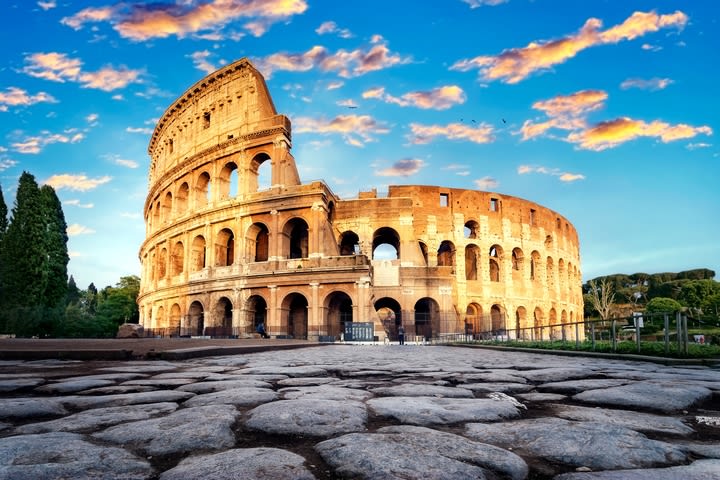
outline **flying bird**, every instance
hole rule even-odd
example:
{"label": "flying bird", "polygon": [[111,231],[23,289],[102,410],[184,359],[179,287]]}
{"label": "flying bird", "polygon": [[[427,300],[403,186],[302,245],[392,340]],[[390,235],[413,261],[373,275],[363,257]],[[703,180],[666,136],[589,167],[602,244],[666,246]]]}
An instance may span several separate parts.
{"label": "flying bird", "polygon": [[359,107],[356,106],[348,106],[349,109],[355,109]]}
{"label": "flying bird", "polygon": [[506,121],[504,118],[503,119],[502,117],[502,121],[505,125]]}

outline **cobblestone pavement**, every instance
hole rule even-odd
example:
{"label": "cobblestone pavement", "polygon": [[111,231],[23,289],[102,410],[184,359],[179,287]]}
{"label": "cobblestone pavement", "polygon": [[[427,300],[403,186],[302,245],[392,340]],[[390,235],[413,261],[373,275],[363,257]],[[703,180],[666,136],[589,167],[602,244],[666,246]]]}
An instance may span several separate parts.
{"label": "cobblestone pavement", "polygon": [[329,345],[320,347],[181,360],[88,361],[66,360],[0,360],[0,479],[323,479],[346,478],[387,479],[679,479],[720,479],[720,369],[709,367],[672,367],[649,363],[441,346],[373,346]]}

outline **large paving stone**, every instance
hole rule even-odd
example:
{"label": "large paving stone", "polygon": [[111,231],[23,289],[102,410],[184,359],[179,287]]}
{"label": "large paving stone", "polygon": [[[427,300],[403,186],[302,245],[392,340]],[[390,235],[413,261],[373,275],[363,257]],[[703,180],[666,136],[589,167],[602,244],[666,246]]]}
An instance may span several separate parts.
{"label": "large paving stone", "polygon": [[206,405],[212,405],[225,404],[239,406],[253,406],[273,401],[279,397],[278,393],[268,388],[259,388],[250,387],[246,388],[236,388],[198,395],[184,402],[184,406],[191,407]]}
{"label": "large paving stone", "polygon": [[268,382],[254,379],[241,379],[210,381],[205,381],[188,384],[178,387],[176,390],[192,392],[198,394],[208,393],[237,388],[271,388],[272,384]]}
{"label": "large paving stone", "polygon": [[448,387],[424,384],[406,384],[389,387],[372,388],[370,392],[380,396],[400,396],[404,397],[419,396],[457,398],[473,398],[474,396],[470,390],[463,388]]}
{"label": "large paving stone", "polygon": [[559,368],[542,368],[531,370],[526,370],[514,372],[513,374],[524,378],[531,382],[540,383],[544,383],[555,382],[586,378],[592,376],[597,375],[596,371],[590,369],[578,368],[561,367]]}
{"label": "large paving stone", "polygon": [[394,426],[381,428],[375,433],[353,433],[318,443],[314,448],[340,477],[364,479],[436,479],[448,480],[497,478],[495,474],[502,474],[504,478],[519,480],[526,478],[529,468],[522,459],[512,452],[490,445],[470,440],[461,436],[421,427]]}
{"label": "large paving stone", "polygon": [[576,380],[545,383],[537,386],[537,390],[543,392],[558,393],[562,394],[573,395],[584,391],[596,389],[604,389],[624,385],[630,382],[629,381],[620,379],[586,379],[582,380]]}
{"label": "large paving stone", "polygon": [[540,418],[493,424],[483,424],[475,423],[466,425],[466,433],[470,438],[511,449],[521,455],[534,457],[574,467],[587,467],[593,470],[644,468],[684,463],[687,455],[679,448],[664,442],[649,439],[636,431],[615,425],[592,422],[574,422],[557,418]]}
{"label": "large paving stone", "polygon": [[242,374],[253,375],[268,375],[266,374],[284,375],[288,377],[318,377],[327,376],[327,370],[312,365],[308,366],[291,366],[269,365],[267,366],[257,366],[241,370]]}
{"label": "large paving stone", "polygon": [[366,390],[362,390],[357,388],[348,388],[332,385],[321,385],[319,386],[297,387],[279,389],[279,393],[287,400],[302,399],[317,399],[321,400],[326,399],[344,401],[363,401],[369,398],[373,397],[373,393]]}
{"label": "large paving stone", "polygon": [[216,480],[312,480],[316,478],[305,466],[305,459],[301,456],[288,451],[274,448],[251,448],[247,449],[235,449],[216,454],[192,456],[183,460],[175,467],[161,474],[159,480],[191,480],[204,478]]}
{"label": "large paving stone", "polygon": [[54,420],[23,425],[16,428],[15,433],[22,434],[31,434],[58,431],[73,432],[93,431],[122,423],[142,420],[174,412],[179,406],[175,403],[166,402],[161,403],[101,408],[88,410]]}
{"label": "large paving stone", "polygon": [[32,377],[28,378],[16,378],[0,379],[0,393],[6,393],[28,388],[32,388],[45,383],[45,379],[38,377]]}
{"label": "large paving stone", "polygon": [[274,434],[306,435],[315,436],[330,436],[339,434],[364,430],[367,422],[367,411],[364,404],[358,402],[329,400],[319,401],[315,399],[299,399],[297,400],[283,400],[264,404],[257,407],[247,413],[248,417],[245,424],[248,428]]}
{"label": "large paving stone", "polygon": [[15,436],[0,439],[0,480],[30,480],[105,479],[142,480],[151,478],[153,470],[147,461],[134,455],[128,451],[117,447],[98,446],[83,439],[83,435],[61,432],[56,432],[47,434]]}
{"label": "large paving stone", "polygon": [[531,391],[535,388],[533,385],[522,383],[499,383],[494,382],[490,383],[479,383],[465,384],[461,385],[462,388],[470,390],[474,392],[487,393],[495,392],[510,393],[523,393]]}
{"label": "large paving stone", "polygon": [[660,411],[669,412],[685,409],[695,404],[708,399],[712,397],[712,391],[704,387],[671,383],[639,382],[637,383],[604,389],[591,390],[576,394],[573,399],[587,403],[630,407],[640,409],[646,408]]}
{"label": "large paving stone", "polygon": [[195,393],[170,390],[154,391],[134,393],[104,395],[100,396],[73,396],[59,397],[58,401],[71,408],[78,409],[85,409],[138,404],[170,402],[182,402],[195,396]]}
{"label": "large paving stone", "polygon": [[158,456],[193,452],[199,450],[215,450],[232,447],[235,443],[235,438],[231,428],[241,415],[235,407],[228,405],[215,405],[180,409],[164,417],[134,422],[115,426],[92,435],[99,439],[136,448],[149,455]]}
{"label": "large paving stone", "polygon": [[0,419],[17,419],[32,418],[63,415],[68,413],[59,400],[55,398],[35,398],[29,397],[27,398],[12,398],[0,399]]}
{"label": "large paving stone", "polygon": [[404,424],[426,426],[464,422],[489,421],[495,421],[512,418],[519,416],[517,407],[508,401],[488,399],[444,398],[428,397],[382,397],[368,400],[367,404],[376,414],[385,417],[393,418]]}
{"label": "large paving stone", "polygon": [[680,480],[716,480],[720,479],[720,460],[698,460],[689,465],[685,465],[666,468],[655,468],[639,470],[623,470],[594,472],[572,473],[568,473],[556,476],[553,480]]}
{"label": "large paving stone", "polygon": [[695,431],[679,419],[647,413],[623,410],[596,408],[556,404],[550,405],[556,416],[569,420],[605,423],[624,427],[641,432],[651,432],[675,435],[690,435]]}
{"label": "large paving stone", "polygon": [[106,387],[115,384],[115,381],[107,379],[82,379],[78,380],[70,379],[62,382],[51,383],[40,386],[35,390],[38,392],[48,394],[61,394],[74,393],[94,388]]}

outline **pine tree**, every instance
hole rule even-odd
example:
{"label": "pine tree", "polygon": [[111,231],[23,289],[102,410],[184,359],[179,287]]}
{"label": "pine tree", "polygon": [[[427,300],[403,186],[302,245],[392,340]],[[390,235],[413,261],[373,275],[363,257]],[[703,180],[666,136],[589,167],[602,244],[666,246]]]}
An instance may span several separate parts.
{"label": "pine tree", "polygon": [[46,254],[46,227],[43,212],[43,200],[34,176],[24,171],[20,178],[11,220],[4,238],[0,259],[3,265],[3,308],[44,305],[43,298],[48,277]]}
{"label": "pine tree", "polygon": [[40,190],[43,203],[43,215],[46,229],[45,234],[45,254],[46,262],[45,269],[47,273],[45,288],[43,292],[43,304],[48,307],[56,307],[62,305],[65,300],[68,288],[67,267],[69,260],[67,245],[68,239],[67,226],[61,204],[52,187],[45,184]]}
{"label": "pine tree", "polygon": [[72,275],[70,275],[67,286],[66,303],[67,306],[72,305],[78,305],[80,302],[80,298],[82,293],[78,287]]}
{"label": "pine tree", "polygon": [[0,244],[7,230],[8,224],[7,214],[8,212],[6,204],[3,195],[1,185],[0,188]]}

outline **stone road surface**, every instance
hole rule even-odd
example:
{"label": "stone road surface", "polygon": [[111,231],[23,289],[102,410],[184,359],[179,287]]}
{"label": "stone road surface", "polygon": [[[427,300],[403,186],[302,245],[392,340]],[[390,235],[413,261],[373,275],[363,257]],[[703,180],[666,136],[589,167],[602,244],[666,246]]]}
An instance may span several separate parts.
{"label": "stone road surface", "polygon": [[603,479],[693,480],[720,479],[720,369],[711,367],[673,367],[649,363],[444,346],[328,345],[319,347],[197,358],[182,360],[83,361],[79,360],[0,360],[0,479],[335,479],[547,479],[568,480]]}

